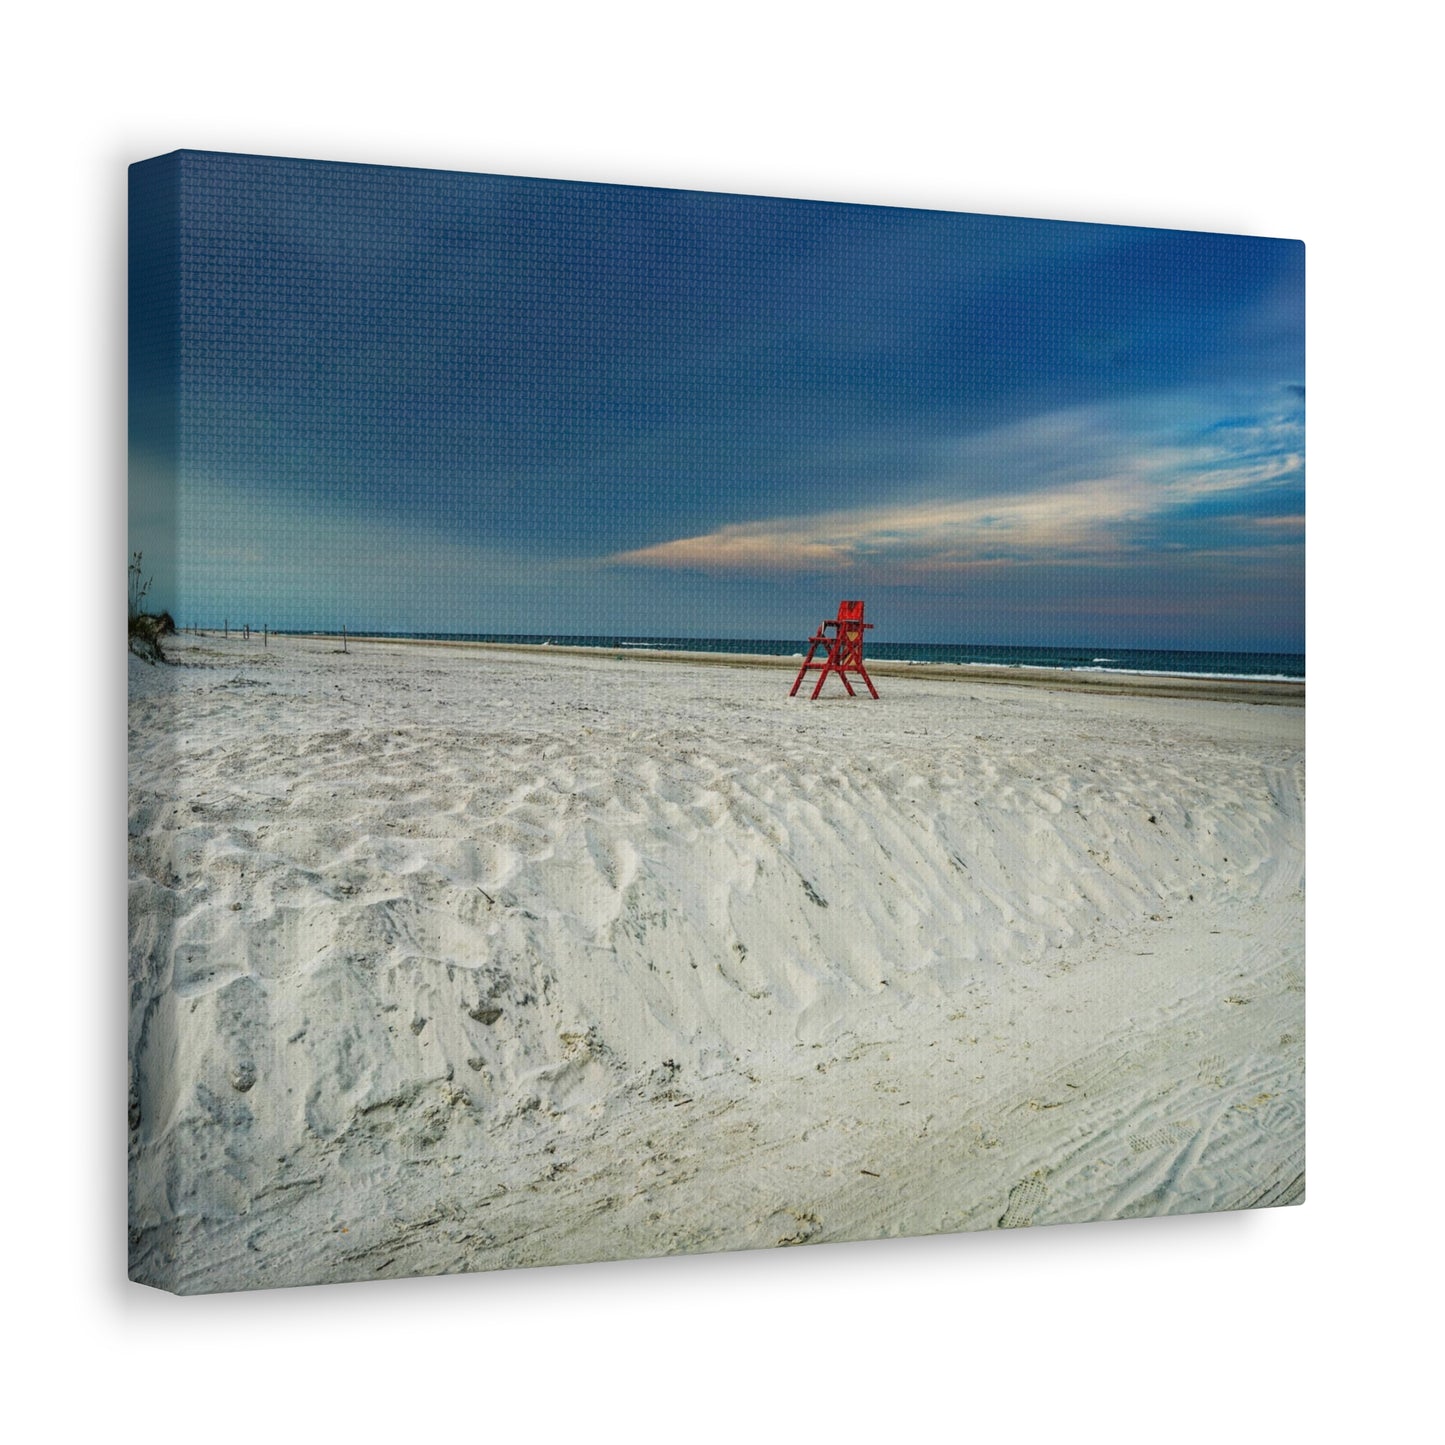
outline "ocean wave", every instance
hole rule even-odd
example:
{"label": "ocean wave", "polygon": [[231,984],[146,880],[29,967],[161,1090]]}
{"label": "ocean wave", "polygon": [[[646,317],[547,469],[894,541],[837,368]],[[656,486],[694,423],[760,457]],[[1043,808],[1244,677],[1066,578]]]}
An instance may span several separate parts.
{"label": "ocean wave", "polygon": [[1079,666],[1077,667],[1057,670],[1140,676],[1151,676],[1214,680],[1290,682],[1305,683],[1304,675],[1173,671],[1160,669],[1128,668],[1093,666]]}

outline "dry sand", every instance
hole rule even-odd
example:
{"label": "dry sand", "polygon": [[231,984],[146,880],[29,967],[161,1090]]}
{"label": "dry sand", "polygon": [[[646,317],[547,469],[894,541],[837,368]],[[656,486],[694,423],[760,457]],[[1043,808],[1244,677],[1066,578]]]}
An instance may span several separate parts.
{"label": "dry sand", "polygon": [[226,1289],[1294,1203],[1303,1194],[1303,707],[1036,688],[958,677],[888,675],[879,700],[787,698],[788,671],[609,655],[353,642],[346,656],[326,639],[182,637],[169,646],[181,667],[130,666],[132,1276],[178,1291]]}

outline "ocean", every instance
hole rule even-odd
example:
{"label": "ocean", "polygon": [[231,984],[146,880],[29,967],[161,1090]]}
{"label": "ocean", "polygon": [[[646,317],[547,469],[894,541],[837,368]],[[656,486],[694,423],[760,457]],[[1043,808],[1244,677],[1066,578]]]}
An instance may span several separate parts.
{"label": "ocean", "polygon": [[[910,643],[869,640],[864,657],[901,662],[963,664],[1003,668],[1018,667],[1134,674],[1163,674],[1209,678],[1251,677],[1266,680],[1302,680],[1305,676],[1305,654],[1194,650],[1027,646],[1005,644]],[[654,637],[547,634],[439,633],[369,633],[373,636],[396,636],[422,640],[550,645],[620,651],[635,649],[774,655],[801,658],[807,648],[796,639]]]}

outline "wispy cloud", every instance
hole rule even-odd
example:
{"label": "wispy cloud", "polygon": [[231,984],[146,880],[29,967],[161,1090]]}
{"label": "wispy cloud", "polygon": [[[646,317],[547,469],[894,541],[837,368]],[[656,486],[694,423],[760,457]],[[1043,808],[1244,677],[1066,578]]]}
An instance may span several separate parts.
{"label": "wispy cloud", "polygon": [[[1227,551],[1231,533],[1247,526],[1284,534],[1299,514],[1303,467],[1300,426],[1290,407],[1207,419],[1175,401],[1167,427],[1096,410],[1055,414],[972,439],[955,447],[948,484],[935,483],[940,495],[918,500],[747,521],[614,554],[609,560],[619,566],[697,571],[717,575],[886,569],[891,581],[999,566],[1126,565],[1154,553]],[[1275,494],[1283,518],[1268,515]]]}

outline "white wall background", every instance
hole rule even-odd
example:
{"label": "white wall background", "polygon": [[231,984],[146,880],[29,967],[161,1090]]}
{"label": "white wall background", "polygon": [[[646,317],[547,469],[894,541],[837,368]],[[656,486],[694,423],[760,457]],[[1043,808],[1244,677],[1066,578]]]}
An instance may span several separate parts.
{"label": "white wall background", "polygon": [[[3,392],[9,445],[4,848],[4,1320],[21,1438],[296,1439],[560,1439],[1278,1438],[1331,1427],[1345,1438],[1403,1434],[1424,1406],[1437,1296],[1439,878],[1430,816],[1442,806],[1428,690],[1439,649],[1439,307],[1437,75],[1416,7],[1384,0],[1339,22],[1322,7],[1280,3],[951,5],[665,4],[360,7],[263,1],[216,8],[142,3],[15,12],[6,25]],[[180,1301],[124,1283],[124,669],[118,622],[124,578],[124,207],[126,163],[180,146],[1303,237],[1310,247],[1311,1203],[1294,1210]]]}

